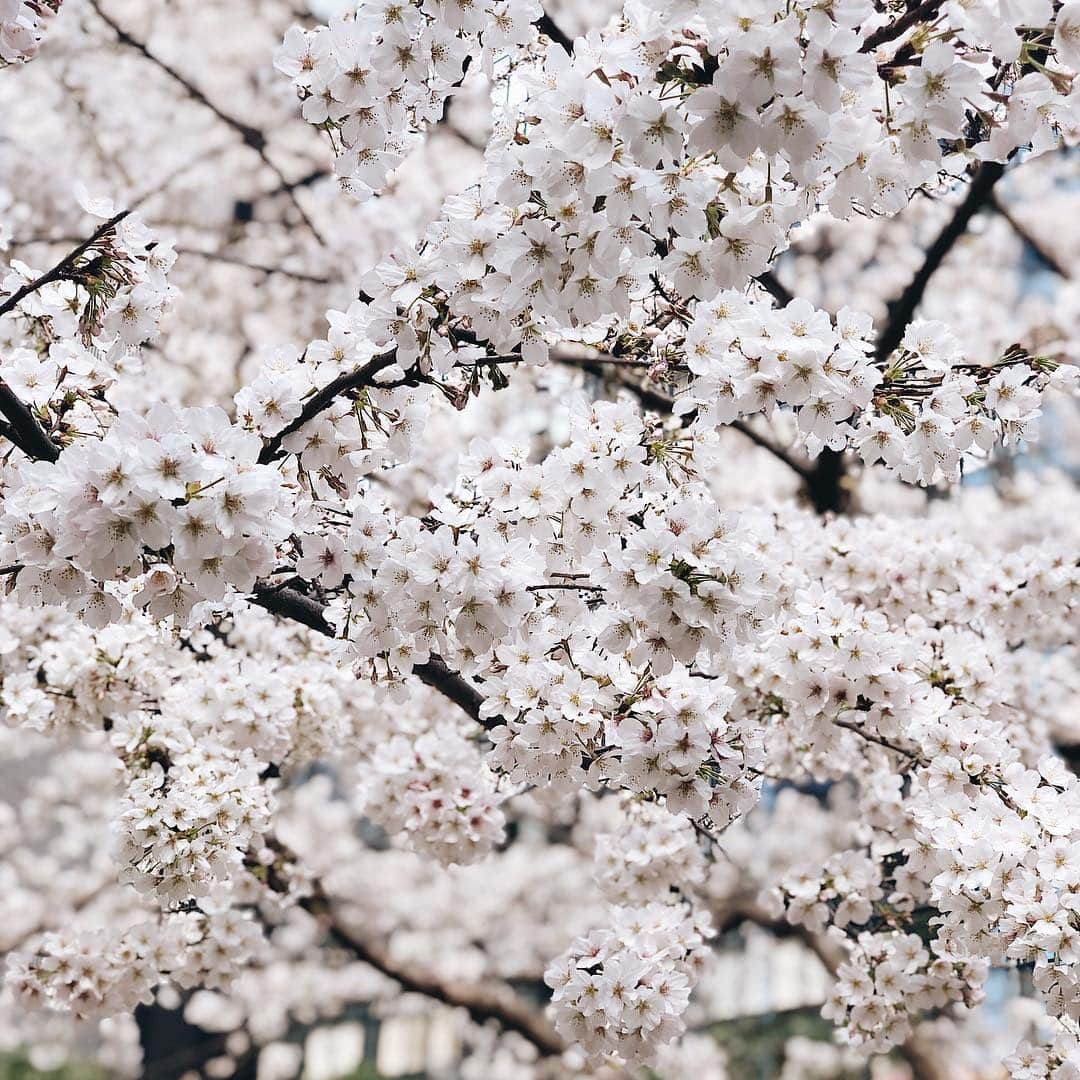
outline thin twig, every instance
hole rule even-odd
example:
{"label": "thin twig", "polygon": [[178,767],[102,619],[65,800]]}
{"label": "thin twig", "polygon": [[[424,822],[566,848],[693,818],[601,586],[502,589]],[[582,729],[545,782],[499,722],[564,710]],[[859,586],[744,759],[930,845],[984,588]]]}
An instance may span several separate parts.
{"label": "thin twig", "polygon": [[118,223],[130,214],[131,210],[124,210],[99,226],[91,236],[82,242],[49,271],[25,285],[10,296],[0,306],[0,317],[12,310],[24,299],[44,286],[55,281],[67,279],[75,261],[105,236],[114,230]]}
{"label": "thin twig", "polygon": [[223,123],[239,134],[244,144],[254,150],[279,182],[280,188],[288,197],[304,224],[321,244],[325,245],[326,241],[310,218],[295,194],[296,185],[292,185],[269,156],[267,150],[267,137],[263,131],[232,116],[208,98],[205,93],[180,72],[150,50],[145,43],[132,35],[103,10],[98,0],[89,0],[90,6],[114,33],[121,44],[138,52],[155,65],[181,86],[189,97],[207,109]]}
{"label": "thin twig", "polygon": [[1059,276],[1067,280],[1072,276],[1070,270],[1061,263],[1057,258],[1023,223],[1018,220],[1006,203],[999,195],[995,194],[992,200],[993,207],[1010,226],[1017,235],[1043,265]]}
{"label": "thin twig", "polygon": [[837,726],[853,732],[865,740],[876,744],[908,758],[916,763],[925,764],[924,759],[921,754],[896,745],[882,736],[867,730],[851,721],[836,719],[832,722]]}
{"label": "thin twig", "polygon": [[184,247],[176,247],[177,254],[192,256],[239,267],[267,275],[278,275],[311,284],[328,285],[332,283],[330,278],[279,267],[269,266],[250,262],[226,252],[216,252]]}

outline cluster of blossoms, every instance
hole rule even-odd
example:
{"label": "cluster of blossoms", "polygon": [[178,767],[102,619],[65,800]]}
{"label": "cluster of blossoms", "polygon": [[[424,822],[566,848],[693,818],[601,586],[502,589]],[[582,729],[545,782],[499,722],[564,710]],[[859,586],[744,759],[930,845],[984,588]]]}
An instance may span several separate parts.
{"label": "cluster of blossoms", "polygon": [[478,60],[489,74],[495,60],[536,40],[532,24],[543,12],[536,0],[489,0],[480,4],[448,4],[433,0],[410,0],[406,2],[364,2],[311,32],[293,25],[274,58],[277,69],[290,77],[301,101],[303,118],[328,134],[336,152],[335,170],[343,190],[363,200],[384,189],[390,172],[420,140],[422,131],[441,117],[447,98],[463,80],[469,63]]}
{"label": "cluster of blossoms", "polygon": [[1035,1046],[1026,1040],[1003,1063],[1008,1070],[1011,1080],[1069,1080],[1080,1073],[1080,1040],[1071,1031],[1060,1031],[1050,1046]]}
{"label": "cluster of blossoms", "polygon": [[625,820],[616,832],[600,834],[596,839],[594,875],[604,895],[613,903],[627,906],[665,899],[673,888],[683,890],[700,884],[705,879],[705,859],[693,827],[684,817],[671,813],[658,803],[639,800],[625,802]]}
{"label": "cluster of blossoms", "polygon": [[612,1057],[633,1063],[648,1063],[661,1045],[672,1041],[686,1030],[682,1017],[708,950],[705,940],[709,932],[708,917],[691,913],[684,904],[651,903],[640,907],[612,907],[612,925],[576,940],[564,955],[555,960],[545,974],[545,981],[553,990],[552,1003],[557,1029],[568,1039],[580,1045],[596,1064]]}
{"label": "cluster of blossoms", "polygon": [[184,718],[135,712],[114,723],[110,736],[130,774],[119,817],[121,879],[132,883],[139,891],[154,891],[163,902],[181,902],[209,893],[214,882],[225,880],[242,870],[245,856],[268,829],[272,806],[252,750],[237,751],[211,743],[205,734],[198,739]]}
{"label": "cluster of blossoms", "polygon": [[867,464],[882,462],[906,481],[924,484],[959,480],[964,453],[985,455],[1002,439],[1007,444],[1029,437],[1029,425],[1038,415],[1043,393],[1052,385],[1064,388],[1074,383],[1077,370],[1017,349],[992,364],[964,364],[957,341],[943,323],[916,320],[909,325],[898,349],[884,359],[874,357],[869,318],[842,308],[834,321],[805,301],[796,299],[779,310],[737,292],[726,292],[708,305],[699,306],[683,340],[672,344],[673,356],[683,357],[693,379],[674,405],[678,414],[694,413],[694,423],[718,428],[746,415],[786,406],[795,410],[802,439],[813,456],[826,446],[834,451],[854,446]]}
{"label": "cluster of blossoms", "polygon": [[[403,365],[410,366],[403,353],[376,355],[369,330],[373,313],[357,301],[346,312],[328,311],[330,330],[325,339],[310,343],[301,358],[292,350],[278,350],[263,361],[256,377],[235,395],[234,402],[239,423],[281,450],[262,454],[261,460],[272,460],[283,452],[295,456],[297,465],[316,493],[333,496],[355,489],[360,479],[384,467],[408,461],[425,428],[431,407],[432,387],[405,376]],[[300,418],[304,408],[319,390],[358,368],[372,372],[372,381],[356,396],[343,395],[306,423]]]}
{"label": "cluster of blossoms", "polygon": [[[778,523],[769,548],[785,565],[778,571],[780,611],[756,650],[738,650],[739,689],[736,716],[748,711],[770,725],[769,748],[772,760],[794,770],[808,765],[807,752],[813,750],[813,770],[839,779],[849,760],[829,760],[838,746],[855,744],[847,729],[912,746],[924,745],[913,733],[945,717],[965,722],[978,715],[994,736],[1025,746],[1046,732],[1025,732],[1017,712],[1000,704],[1028,696],[1034,654],[1059,649],[1075,632],[1080,572],[1059,541],[1014,546],[1007,560],[984,554],[974,544],[931,523],[912,524],[924,541],[911,545],[911,533],[898,520],[873,517],[814,526],[809,515]],[[896,801],[896,790],[878,785],[879,800]]]}
{"label": "cluster of blossoms", "polygon": [[[799,560],[780,572],[780,616],[762,648],[739,658],[742,681],[736,711],[749,708],[775,727],[768,737],[770,764],[819,776],[858,777],[863,835],[858,846],[788,876],[777,896],[789,919],[817,933],[832,925],[851,936],[853,952],[827,1009],[854,1043],[880,1049],[908,1037],[913,1017],[928,1008],[975,1002],[989,963],[1034,963],[1034,980],[1053,1016],[1076,1018],[1076,988],[1071,853],[1076,817],[1076,782],[1057,758],[1046,758],[1045,729],[1031,728],[1017,704],[1037,669],[1016,654],[1054,651],[1074,636],[1079,585],[1075,560],[1063,558],[1058,543],[1021,546],[1002,565],[961,537],[938,537],[931,550],[912,545],[883,572],[880,553],[896,550],[896,520],[870,519],[819,526],[822,545],[798,532]],[[798,587],[807,571],[834,583],[832,595]]]}
{"label": "cluster of blossoms", "polygon": [[[1013,647],[1025,643],[1057,648],[1074,634],[1080,612],[1080,569],[1069,555],[1076,538],[1076,527],[1064,516],[1035,517],[1028,528],[1005,538],[1008,550],[1004,555],[984,546],[978,533],[979,507],[975,505],[970,536],[946,520],[895,519],[879,515],[832,522],[817,530],[815,543],[803,546],[806,562],[796,573],[808,572],[812,578],[826,578],[844,601],[882,612],[893,626],[902,626],[913,612],[920,614],[926,623],[977,629],[989,645],[1002,641]],[[781,526],[779,543],[788,545],[788,561],[804,541],[790,521]],[[904,530],[915,530],[917,543],[900,543]],[[882,552],[888,552],[888,564],[882,562]]]}
{"label": "cluster of blossoms", "polygon": [[66,1009],[80,1017],[121,1014],[153,1000],[153,989],[166,978],[181,987],[228,985],[231,979],[259,956],[265,945],[261,928],[254,918],[231,909],[216,910],[207,903],[207,911],[175,913],[153,922],[142,922],[121,930],[48,933],[41,938],[35,953],[9,955],[6,983],[26,1005]]}
{"label": "cluster of blossoms", "polygon": [[936,938],[928,948],[917,934],[865,933],[860,935],[848,960],[838,969],[836,989],[822,1010],[823,1015],[844,1025],[844,1036],[853,1044],[870,1049],[886,1049],[904,1040],[911,1032],[911,1017],[922,1012],[960,1002],[972,1007],[982,999],[982,987],[989,965],[985,959],[968,959],[949,954]]}
{"label": "cluster of blossoms", "polygon": [[597,835],[594,876],[610,906],[610,926],[579,939],[546,970],[545,980],[553,989],[552,1008],[557,1028],[570,1040],[581,1045],[592,1063],[653,1063],[659,1051],[686,1030],[682,1017],[706,956],[711,929],[709,915],[695,910],[687,899],[689,890],[704,879],[705,859],[692,826],[682,815],[674,814],[661,803],[624,798],[626,812],[615,831]]}
{"label": "cluster of blossoms", "polygon": [[422,520],[373,510],[372,501],[356,502],[347,527],[306,543],[299,568],[330,589],[347,582],[344,597],[330,601],[329,615],[349,642],[345,655],[362,671],[391,686],[437,651],[448,664],[484,678],[480,714],[497,745],[491,761],[516,783],[581,783],[590,764],[596,779],[667,796],[669,808],[724,825],[754,802],[761,759],[761,735],[750,725],[724,720],[732,696],[717,667],[736,641],[750,638],[769,607],[761,570],[749,543],[693,477],[691,447],[645,425],[640,413],[626,405],[598,404],[572,418],[571,444],[532,466],[512,447],[475,443],[460,493],[438,505]]}
{"label": "cluster of blossoms", "polygon": [[1080,785],[1058,758],[1045,758],[1035,769],[1002,755],[995,740],[976,737],[977,732],[940,732],[940,755],[915,775],[911,814],[916,827],[908,848],[918,874],[930,883],[929,900],[937,911],[938,937],[951,952],[983,956],[995,963],[1033,963],[1033,980],[1051,1014],[1073,1022],[1080,1019],[1080,872],[1076,845],[1080,830]]}
{"label": "cluster of blossoms", "polygon": [[49,19],[59,11],[63,0],[0,0],[0,67],[11,64],[28,62],[37,55]]}
{"label": "cluster of blossoms", "polygon": [[826,860],[823,867],[814,867],[803,872],[796,871],[784,877],[782,888],[783,904],[789,921],[821,933],[830,925],[843,929],[850,924],[860,925],[869,922],[874,910],[874,904],[884,897],[878,864],[866,852],[850,849],[835,853]]}
{"label": "cluster of blossoms", "polygon": [[118,617],[122,606],[109,582],[141,580],[137,601],[158,621],[173,615],[185,622],[198,602],[223,600],[231,590],[250,590],[258,578],[274,569],[277,544],[290,532],[284,492],[276,470],[253,463],[261,444],[257,437],[231,424],[226,414],[217,407],[178,409],[159,403],[145,417],[122,415],[91,448],[78,443],[63,450],[55,462],[23,462],[19,468],[20,486],[8,494],[0,524],[4,562],[22,563],[15,589],[30,603],[64,604],[96,626]]}
{"label": "cluster of blossoms", "polygon": [[448,724],[425,731],[415,738],[401,733],[377,748],[361,779],[357,805],[375,822],[393,833],[404,833],[407,846],[445,864],[468,864],[486,856],[503,837],[504,818],[494,776],[483,766],[479,751]]}
{"label": "cluster of blossoms", "polygon": [[[44,451],[20,443],[19,415],[6,395],[4,437],[21,450],[1,463],[0,560],[30,625],[0,634],[3,719],[34,734],[66,728],[113,764],[121,791],[111,813],[131,909],[110,931],[45,934],[13,959],[8,981],[22,997],[88,1014],[130,1009],[162,981],[213,988],[254,959],[263,935],[253,910],[308,946],[330,916],[334,890],[373,926],[416,929],[356,883],[373,872],[344,809],[326,812],[320,850],[301,863],[270,830],[280,775],[333,757],[350,807],[403,840],[382,866],[478,862],[501,842],[510,784],[554,788],[548,807],[583,787],[624,789],[624,827],[597,840],[598,890],[613,906],[608,927],[579,939],[547,971],[558,1030],[600,1064],[652,1061],[680,1033],[709,928],[683,892],[706,878],[697,835],[728,826],[754,804],[765,777],[850,785],[854,835],[773,894],[788,919],[851,949],[828,1010],[859,1045],[882,1049],[906,1037],[921,1013],[975,1002],[989,963],[1028,963],[1052,1017],[1080,1021],[1079,786],[1048,753],[1051,721],[1076,684],[1038,675],[1074,659],[1080,578],[1069,529],[981,544],[955,536],[955,522],[814,522],[791,508],[741,516],[724,510],[725,424],[786,405],[811,452],[851,448],[918,484],[958,478],[963,454],[1026,437],[1045,389],[1069,374],[1026,349],[971,365],[944,324],[916,320],[884,356],[865,317],[743,296],[807,216],[888,213],[968,168],[1072,135],[1080,1],[945,10],[933,28],[868,3],[765,0],[751,11],[634,0],[605,32],[537,56],[533,3],[375,2],[312,32],[292,30],[277,63],[297,84],[306,118],[331,136],[343,185],[363,198],[376,192],[476,59],[506,97],[478,188],[449,202],[416,251],[383,261],[322,341],[273,353],[235,397],[236,422],[220,409],[121,403],[110,391],[168,302],[171,253],[131,217],[112,219],[45,284],[19,263],[7,271],[0,375],[42,431]],[[451,492],[406,511],[407,462],[444,398],[454,406],[562,345],[594,347],[611,372],[639,371],[671,390],[681,428],[618,403],[575,408],[567,441],[539,460],[497,438],[476,441]],[[283,615],[286,596],[333,644],[271,633],[236,600],[253,589]],[[454,722],[405,681],[411,673],[445,685],[470,720]],[[1013,1071],[1068,1071],[1066,1042],[1017,1055]],[[484,759],[477,722],[494,746]]]}
{"label": "cluster of blossoms", "polygon": [[[156,334],[158,322],[177,292],[166,278],[177,257],[172,244],[159,238],[136,213],[116,213],[110,201],[94,199],[79,191],[81,207],[100,223],[90,239],[62,262],[45,283],[22,296],[0,322],[5,341],[26,346],[7,381],[27,395],[22,399],[40,407],[64,395],[57,393],[58,373],[70,366],[75,379],[70,388],[75,394],[83,388],[78,380],[92,360],[104,357],[115,363]],[[19,260],[13,260],[0,281],[0,300],[12,297],[43,275]],[[42,367],[34,368],[25,352],[36,353]],[[76,342],[93,349],[88,358],[86,349],[69,352]],[[72,409],[72,401],[66,401],[63,412]]]}
{"label": "cluster of blossoms", "polygon": [[[42,433],[44,447],[27,445],[14,430],[8,434],[26,456],[54,459],[59,448],[97,434],[109,425],[117,410],[117,385],[121,376],[139,373],[138,346],[156,335],[158,321],[177,293],[165,277],[177,257],[171,245],[158,239],[135,214],[113,214],[111,204],[82,197],[82,206],[93,218],[106,219],[85,243],[45,275],[14,258],[0,278],[0,376],[6,388],[24,404]],[[16,475],[6,469],[0,481],[6,491],[19,486]]]}
{"label": "cluster of blossoms", "polygon": [[[379,326],[376,346],[439,357],[480,339],[496,353],[539,359],[547,355],[546,329],[655,359],[660,355],[646,330],[686,319],[686,305],[744,285],[766,267],[796,221],[823,204],[836,213],[895,211],[943,168],[955,174],[973,156],[1000,159],[1033,138],[1052,142],[1072,121],[1070,101],[1061,90],[1069,75],[1042,64],[1028,71],[1029,42],[1020,43],[1005,14],[966,30],[964,56],[946,40],[875,63],[872,8],[857,1],[829,8],[767,4],[741,20],[711,9],[690,12],[634,1],[603,35],[579,43],[572,56],[550,47],[539,61],[515,69],[502,127],[508,137],[488,150],[485,174],[476,193],[450,200],[416,252],[402,254],[378,266],[369,287]],[[1000,62],[1000,75],[988,84],[974,58]],[[1043,34],[1037,19],[1054,17],[1049,7],[1022,31]]]}

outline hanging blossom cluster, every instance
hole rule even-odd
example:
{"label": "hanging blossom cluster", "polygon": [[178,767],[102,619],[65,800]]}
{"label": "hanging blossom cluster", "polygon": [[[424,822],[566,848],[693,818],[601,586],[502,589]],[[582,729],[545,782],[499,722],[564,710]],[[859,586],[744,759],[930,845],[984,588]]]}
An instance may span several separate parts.
{"label": "hanging blossom cluster", "polygon": [[[682,1017],[706,956],[711,929],[707,913],[696,911],[683,898],[685,889],[704,876],[703,855],[696,846],[691,824],[659,805],[635,803],[619,831],[598,837],[598,882],[610,902],[611,925],[579,939],[546,970],[545,981],[553,990],[551,1006],[558,1030],[569,1040],[581,1045],[594,1065],[602,1062],[644,1064],[652,1062],[660,1049],[686,1031]],[[670,854],[651,865],[647,876],[641,872],[640,844],[651,845],[651,836]]]}
{"label": "hanging blossom cluster", "polygon": [[685,817],[672,813],[659,803],[637,799],[624,803],[625,818],[618,831],[600,834],[596,839],[594,875],[604,895],[614,904],[631,905],[664,898],[673,887],[683,891],[701,884],[705,877],[705,858],[695,831]]}
{"label": "hanging blossom cluster", "polygon": [[589,767],[596,780],[666,795],[669,806],[723,825],[754,803],[761,760],[760,731],[724,719],[732,695],[716,669],[735,641],[750,638],[770,607],[761,567],[733,517],[723,514],[693,474],[693,446],[652,427],[631,406],[600,403],[574,414],[570,444],[533,466],[509,446],[474,443],[460,492],[436,505],[423,521],[373,509],[371,501],[356,504],[347,523],[306,544],[299,568],[329,589],[346,582],[343,597],[331,599],[327,614],[348,641],[345,653],[359,672],[392,686],[435,652],[451,665],[483,679],[482,717],[496,744],[491,763],[516,783],[581,784]]}
{"label": "hanging blossom cluster", "polygon": [[0,67],[32,60],[37,54],[49,20],[59,11],[63,0],[0,0]]}
{"label": "hanging blossom cluster", "polygon": [[182,988],[226,986],[245,967],[259,957],[265,946],[262,929],[252,916],[227,908],[219,911],[173,913],[158,920],[142,922],[121,931],[52,932],[42,936],[36,954],[9,956],[6,984],[26,1006],[67,1009],[78,1017],[109,1016],[132,1011],[137,1005],[152,1003],[154,988],[167,979]]}
{"label": "hanging blossom cluster", "polygon": [[[976,159],[1001,160],[1029,141],[1045,149],[1074,124],[1067,87],[1071,71],[1026,59],[1056,26],[1049,3],[1014,27],[1004,15],[964,29],[964,46],[936,39],[921,53],[904,44],[892,58],[876,56],[872,5],[856,2],[830,6],[766,4],[740,20],[718,9],[671,10],[634,1],[604,34],[578,43],[572,57],[553,47],[514,72],[503,125],[510,138],[489,148],[484,176],[476,192],[450,200],[417,249],[384,262],[368,287],[382,329],[377,348],[398,348],[400,363],[422,354],[438,367],[455,348],[480,340],[496,355],[543,359],[552,333],[571,334],[625,356],[655,357],[648,329],[686,315],[686,307],[762,274],[796,222],[823,204],[842,217],[853,212],[896,212],[915,189]],[[1068,65],[1072,55],[1064,28],[1053,60]]]}
{"label": "hanging blossom cluster", "polygon": [[411,1],[364,3],[310,32],[293,25],[273,59],[278,70],[290,77],[301,101],[304,119],[327,133],[336,152],[335,171],[343,190],[364,201],[386,186],[389,173],[420,140],[424,128],[440,119],[448,97],[464,78],[469,64],[476,61],[490,74],[496,59],[515,52],[537,39],[532,24],[543,12],[536,0],[491,0],[477,5]]}
{"label": "hanging blossom cluster", "polygon": [[[0,696],[5,724],[56,735],[81,731],[104,733],[121,768],[123,791],[115,816],[116,852],[123,878],[169,907],[208,895],[221,885],[245,876],[252,851],[261,850],[274,804],[268,783],[283,770],[326,756],[333,748],[344,765],[350,746],[367,755],[386,740],[386,732],[370,722],[376,707],[371,693],[358,692],[351,675],[328,662],[325,653],[303,658],[250,657],[237,666],[234,650],[219,647],[215,654],[189,643],[186,648],[129,609],[126,620],[97,630],[63,612],[19,608],[26,612],[19,638],[4,644]],[[448,742],[452,729],[442,726]],[[413,728],[425,731],[414,717]],[[411,715],[403,702],[402,717]]]}
{"label": "hanging blossom cluster", "polygon": [[988,961],[982,958],[972,959],[951,955],[939,940],[932,940],[928,948],[917,934],[865,934],[859,936],[849,958],[838,970],[836,989],[822,1010],[822,1015],[845,1025],[844,1034],[851,1043],[869,1050],[885,1050],[901,1042],[911,1034],[911,1016],[961,1002],[972,1007],[983,999],[982,984],[990,967]]}
{"label": "hanging blossom cluster", "polygon": [[648,1063],[661,1045],[677,1039],[686,1028],[681,1018],[708,951],[708,917],[690,915],[684,905],[656,903],[639,907],[611,908],[612,924],[578,940],[545,972],[545,982],[553,989],[552,1006],[558,1031],[583,1048],[590,1059],[600,1063],[612,1056],[631,1063]]}
{"label": "hanging blossom cluster", "polygon": [[1013,444],[1032,437],[1030,430],[1046,390],[1075,388],[1078,369],[1015,348],[995,362],[965,363],[958,343],[944,323],[916,320],[908,326],[898,349],[880,361],[873,354],[870,318],[842,309],[834,321],[805,301],[794,300],[778,311],[737,292],[725,292],[710,304],[699,306],[681,341],[671,342],[674,372],[683,356],[692,378],[673,409],[701,425],[720,427],[741,417],[786,406],[795,412],[802,441],[813,457],[826,447],[834,451],[855,447],[866,464],[884,463],[906,481],[927,485],[960,478],[964,454],[986,456],[997,443]]}
{"label": "hanging blossom cluster", "polygon": [[453,726],[438,726],[415,737],[402,734],[379,746],[361,778],[358,805],[371,819],[391,832],[405,834],[407,846],[446,865],[471,863],[487,855],[503,837],[505,818],[498,805],[502,800],[493,775],[481,765],[479,750],[463,740]]}
{"label": "hanging blossom cluster", "polygon": [[1080,867],[1075,854],[1080,833],[1080,786],[1058,758],[1045,758],[1034,769],[997,752],[988,739],[965,739],[958,732],[943,753],[917,773],[911,812],[916,827],[909,846],[922,874],[930,883],[930,902],[942,914],[935,918],[938,937],[952,952],[974,954],[976,948],[990,961],[1001,965],[1010,961],[1034,964],[1033,981],[1051,1014],[1075,1023],[1080,1017]]}
{"label": "hanging blossom cluster", "polygon": [[62,612],[30,608],[23,620],[31,649],[16,638],[5,646],[0,698],[6,725],[58,735],[73,729],[106,731],[123,768],[124,791],[117,818],[118,854],[124,878],[168,905],[187,901],[240,874],[267,831],[273,803],[266,781],[286,769],[333,754],[345,768],[351,751],[358,758],[356,803],[371,819],[427,853],[449,862],[469,863],[485,855],[502,837],[501,793],[464,729],[432,711],[430,693],[414,693],[395,703],[393,730],[373,694],[323,652],[306,661],[247,659],[237,667],[229,650],[208,635],[215,651],[189,644],[184,651],[138,616],[94,630]]}
{"label": "hanging blossom cluster", "polygon": [[251,749],[236,750],[211,742],[205,735],[198,739],[181,716],[160,716],[136,712],[115,723],[110,735],[130,775],[123,800],[119,823],[121,880],[132,883],[139,891],[154,891],[164,902],[179,902],[207,894],[214,884],[242,871],[246,854],[269,827],[272,804],[261,778],[257,760]]}

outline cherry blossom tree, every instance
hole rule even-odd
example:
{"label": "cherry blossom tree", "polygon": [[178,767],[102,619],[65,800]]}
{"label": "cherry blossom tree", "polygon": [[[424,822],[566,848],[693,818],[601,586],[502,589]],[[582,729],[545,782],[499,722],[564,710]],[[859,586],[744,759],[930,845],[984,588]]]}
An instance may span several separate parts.
{"label": "cherry blossom tree", "polygon": [[[891,1054],[916,1078],[956,1077],[973,1060],[1020,1080],[1080,1077],[1080,507],[1076,396],[1080,4],[1075,0],[630,1],[543,9],[535,0],[240,0],[220,7],[189,0],[0,0],[0,581],[0,746],[3,750],[0,1046],[78,1048],[118,1075],[295,1076],[304,1034],[355,1006],[389,1017],[435,1002],[454,1016],[462,1077],[725,1077],[710,981],[719,945],[753,932],[795,940],[828,975],[836,1046],[791,1044],[784,1076],[829,1076]],[[1031,992],[989,1062],[980,1001],[1002,971],[1019,972]]]}

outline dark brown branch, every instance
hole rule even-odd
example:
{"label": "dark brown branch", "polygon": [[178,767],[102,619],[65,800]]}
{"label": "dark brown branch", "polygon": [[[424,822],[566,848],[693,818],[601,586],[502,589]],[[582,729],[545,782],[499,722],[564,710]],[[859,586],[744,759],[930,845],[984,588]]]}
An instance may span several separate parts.
{"label": "dark brown branch", "polygon": [[329,383],[306,400],[300,414],[281,431],[266,442],[258,459],[261,464],[267,464],[282,456],[282,442],[332,405],[338,396],[353,390],[361,389],[373,385],[375,376],[396,362],[396,349],[375,357],[357,370],[343,374]]}
{"label": "dark brown branch", "polygon": [[74,268],[74,263],[92,247],[113,231],[118,224],[130,214],[131,210],[124,210],[100,225],[90,237],[84,240],[49,271],[19,289],[0,304],[0,316],[9,313],[24,299],[46,285],[57,281],[68,280]]}
{"label": "dark brown branch", "polygon": [[[823,449],[813,465],[804,464],[742,420],[735,420],[728,425],[785,464],[799,476],[806,497],[818,513],[841,513],[847,509],[850,499],[850,491],[846,481],[846,460],[842,452]],[[625,378],[594,360],[568,361],[598,377],[613,376],[619,384],[637,396],[645,407],[663,415],[671,414],[673,403],[671,398],[634,380]],[[684,423],[689,421],[693,414],[688,414],[684,419]]]}
{"label": "dark brown branch", "polygon": [[[481,985],[455,980],[442,980],[431,974],[393,960],[386,950],[356,936],[336,921],[331,921],[325,928],[331,941],[399,984],[403,991],[419,994],[450,1007],[464,1009],[473,1021],[479,1024],[493,1022],[505,1031],[518,1034],[535,1046],[542,1056],[559,1056],[566,1050],[566,1046],[540,1009],[528,1006],[510,987],[502,983]],[[300,902],[310,910],[310,905]]]}
{"label": "dark brown branch", "polygon": [[180,72],[150,50],[146,44],[132,35],[103,10],[98,0],[89,0],[90,6],[101,19],[114,33],[119,43],[138,52],[176,82],[190,98],[211,112],[217,119],[240,135],[243,143],[254,151],[271,171],[279,182],[280,188],[287,196],[304,224],[321,244],[325,244],[325,240],[302,206],[295,194],[295,185],[291,185],[267,153],[267,137],[263,131],[242,121],[226,112],[207,97],[205,93]]}
{"label": "dark brown branch", "polygon": [[815,953],[826,969],[834,975],[844,958],[844,950],[826,935],[813,932],[803,925],[790,923],[782,917],[774,917],[752,898],[743,896],[724,898],[712,912],[718,940],[723,935],[748,924],[756,926],[779,938],[796,938]]}
{"label": "dark brown branch", "polygon": [[327,637],[335,637],[335,630],[325,618],[323,606],[316,600],[292,588],[272,586],[257,586],[250,597],[253,603],[276,615],[299,623]]}
{"label": "dark brown branch", "polygon": [[957,241],[965,232],[974,215],[990,201],[995,186],[1004,174],[1005,165],[994,162],[984,162],[976,171],[963,200],[957,208],[952,218],[927,250],[922,264],[902,294],[888,305],[888,320],[878,339],[876,357],[879,362],[884,362],[898,346],[920,303],[931,278]]}
{"label": "dark brown branch", "polygon": [[481,719],[480,710],[484,700],[483,696],[473,684],[449,669],[444,661],[437,655],[433,654],[426,664],[414,665],[413,671],[425,684],[441,693],[487,730],[501,725],[501,718]]}
{"label": "dark brown branch", "polygon": [[895,20],[884,25],[869,35],[860,47],[860,51],[864,53],[872,52],[881,46],[899,37],[920,22],[934,20],[944,0],[925,0],[921,3],[912,3],[907,10]]}
{"label": "dark brown branch", "polygon": [[574,43],[572,38],[563,31],[546,12],[537,20],[535,24],[540,32],[544,34],[554,43],[559,46],[568,54],[572,53]]}
{"label": "dark brown branch", "polygon": [[9,421],[3,433],[30,458],[55,462],[59,456],[61,450],[51,439],[35,418],[29,408],[18,397],[4,380],[0,378],[0,411]]}
{"label": "dark brown branch", "polygon": [[781,461],[796,473],[805,484],[809,484],[812,477],[813,470],[797,460],[786,451],[742,420],[735,420],[728,425],[759,447]]}
{"label": "dark brown branch", "polygon": [[[278,616],[295,621],[327,637],[335,637],[335,630],[325,618],[324,608],[318,601],[291,587],[258,586],[250,597],[253,603]],[[428,662],[414,666],[413,671],[425,684],[441,693],[477,722],[489,730],[500,723],[498,719],[481,718],[480,711],[484,698],[476,687],[460,675],[450,670],[440,657],[432,655]]]}
{"label": "dark brown branch", "polygon": [[[486,985],[443,979],[392,958],[385,948],[359,936],[343,925],[320,881],[315,879],[309,894],[298,898],[298,905],[315,919],[331,942],[398,983],[404,991],[419,994],[451,1007],[465,1009],[475,1022],[481,1024],[493,1021],[506,1031],[517,1033],[529,1041],[545,1056],[561,1055],[567,1047],[538,1008],[526,1003],[508,986],[500,982]],[[277,865],[265,866],[252,858],[248,864],[272,891],[283,894],[289,892],[289,880]],[[277,838],[268,835],[264,840],[284,864],[297,864],[297,856]]]}
{"label": "dark brown branch", "polygon": [[781,307],[786,306],[795,299],[794,295],[777,277],[774,272],[770,270],[759,275],[756,280],[773,298]]}
{"label": "dark brown branch", "polygon": [[842,452],[825,447],[818,456],[810,472],[806,487],[808,498],[818,513],[843,513],[848,509],[851,499],[851,492],[848,481],[847,456]]}

